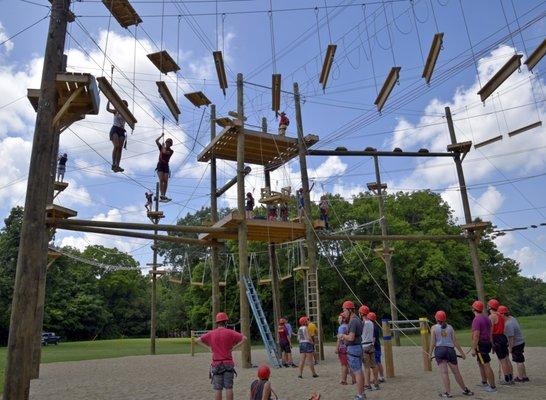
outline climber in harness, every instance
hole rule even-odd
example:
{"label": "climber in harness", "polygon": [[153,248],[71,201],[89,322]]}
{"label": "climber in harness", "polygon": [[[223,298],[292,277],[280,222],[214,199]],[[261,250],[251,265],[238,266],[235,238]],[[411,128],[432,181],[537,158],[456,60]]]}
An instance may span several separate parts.
{"label": "climber in harness", "polygon": [[288,118],[285,113],[286,112],[281,112],[280,115],[279,123],[279,127],[278,132],[279,136],[285,136],[286,132],[286,130],[290,122]]}

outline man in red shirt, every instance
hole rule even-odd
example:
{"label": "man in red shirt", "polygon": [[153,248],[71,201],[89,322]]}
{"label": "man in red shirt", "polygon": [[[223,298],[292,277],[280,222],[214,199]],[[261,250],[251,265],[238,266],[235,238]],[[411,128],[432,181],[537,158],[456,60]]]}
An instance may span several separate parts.
{"label": "man in red shirt", "polygon": [[281,136],[285,136],[287,127],[288,127],[289,123],[290,123],[288,118],[285,113],[286,112],[281,112],[280,114],[279,127],[278,134]]}
{"label": "man in red shirt", "polygon": [[226,400],[233,400],[233,381],[235,373],[232,351],[248,339],[245,336],[233,330],[227,329],[228,315],[223,312],[219,312],[216,316],[216,320],[217,328],[200,337],[197,343],[202,346],[210,349],[212,353],[211,372],[211,380],[215,394],[215,400],[222,400],[222,390],[226,389]]}

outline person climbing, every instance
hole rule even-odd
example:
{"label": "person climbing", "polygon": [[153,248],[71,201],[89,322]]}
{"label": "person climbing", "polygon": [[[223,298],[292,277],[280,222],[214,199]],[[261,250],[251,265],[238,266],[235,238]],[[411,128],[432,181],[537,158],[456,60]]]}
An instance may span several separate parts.
{"label": "person climbing", "polygon": [[267,220],[270,221],[275,221],[277,218],[277,211],[278,209],[276,204],[268,204],[267,207]]}
{"label": "person climbing", "polygon": [[[337,333],[337,340],[335,353],[337,354],[340,362],[341,368],[341,379],[339,383],[342,385],[347,385],[347,377],[349,373],[347,354],[347,347],[344,341],[339,337],[348,333],[348,324],[343,313],[338,316],[338,323],[339,325]],[[356,380],[353,372],[350,373],[352,380],[351,384],[355,384]]]}
{"label": "person climbing", "polygon": [[379,390],[380,388],[378,382],[378,370],[375,361],[374,332],[374,324],[368,317],[370,310],[366,305],[362,305],[359,309],[359,313],[363,322],[362,339],[362,345],[364,368],[364,380],[365,390]]}
{"label": "person climbing", "polygon": [[279,321],[278,329],[279,347],[281,351],[282,363],[284,367],[298,367],[294,363],[292,358],[291,349],[291,345],[289,333],[288,329],[285,325],[287,321],[283,317]]}
{"label": "person climbing", "polygon": [[61,182],[63,182],[65,173],[66,171],[66,164],[68,157],[67,158],[67,153],[62,154],[64,155],[59,155],[58,158],[57,177],[56,181]]}
{"label": "person climbing", "polygon": [[281,221],[287,222],[288,220],[289,214],[288,203],[286,202],[282,202],[280,205],[280,217]]}
{"label": "person climbing", "polygon": [[376,323],[377,317],[374,312],[368,312],[368,319],[373,322],[374,328],[374,339],[375,359],[378,369],[377,368],[378,374],[378,382],[382,383],[385,382],[384,375],[384,371],[383,366],[381,360],[381,344],[380,340],[382,336],[382,332],[380,327],[378,323]]}
{"label": "person climbing", "polygon": [[145,207],[148,212],[151,212],[152,210],[153,198],[153,193],[150,191],[146,191],[145,195],[146,199]]}
{"label": "person climbing", "polygon": [[253,196],[251,192],[246,193],[245,212],[245,218],[248,219],[252,219],[253,217],[252,213],[255,205],[255,202]]}
{"label": "person climbing", "polygon": [[245,336],[233,330],[227,328],[227,323],[229,319],[226,313],[220,311],[216,316],[215,320],[217,325],[217,328],[200,337],[197,342],[201,346],[211,350],[212,354],[212,358],[211,369],[209,374],[213,388],[215,392],[215,400],[222,400],[223,389],[226,389],[226,400],[233,400],[233,381],[235,373],[235,365],[232,354],[233,351],[247,340]]}
{"label": "person climbing", "polygon": [[472,304],[472,310],[474,314],[474,318],[472,322],[471,331],[471,337],[472,343],[471,348],[472,352],[472,356],[477,358],[479,368],[481,377],[481,385],[486,392],[497,392],[494,374],[490,364],[491,359],[489,354],[492,348],[491,323],[490,319],[486,316],[482,314],[484,309],[484,304],[478,300]]}
{"label": "person climbing", "polygon": [[[115,172],[122,172],[125,170],[120,167],[120,163],[121,159],[123,146],[126,139],[125,120],[121,114],[114,108],[110,107],[110,102],[108,102],[106,108],[108,112],[114,114],[113,126],[111,127],[110,134],[110,139],[113,143],[112,160],[112,164],[111,169]],[[128,106],[127,100],[123,100],[123,105]]]}
{"label": "person climbing", "polygon": [[502,305],[498,307],[498,312],[505,317],[505,326],[504,333],[508,340],[510,354],[512,354],[512,361],[516,363],[517,375],[514,379],[515,382],[528,382],[529,380],[526,373],[524,352],[525,342],[522,332],[517,319],[510,314],[508,307]]}
{"label": "person climbing", "polygon": [[355,307],[352,301],[347,300],[342,303],[343,314],[346,320],[348,320],[348,333],[337,336],[346,343],[349,368],[352,373],[354,373],[356,381],[357,394],[354,398],[354,400],[361,400],[366,398],[364,391],[364,377],[362,369],[362,347],[361,340],[363,327],[361,321],[355,313]]}
{"label": "person climbing", "polygon": [[300,356],[299,373],[298,377],[303,380],[303,370],[307,361],[308,364],[313,377],[314,378],[318,377],[314,367],[314,346],[310,335],[309,334],[307,326],[309,322],[308,318],[305,316],[301,316],[298,322],[300,326],[297,333],[298,340],[299,344]]}
{"label": "person climbing", "polygon": [[271,372],[270,367],[266,365],[262,365],[258,367],[257,374],[258,379],[254,380],[251,384],[250,393],[250,400],[271,400],[271,395],[275,396],[275,400],[279,398],[274,391],[269,380]]}
{"label": "person climbing", "polygon": [[457,364],[457,356],[455,350],[456,347],[462,359],[466,359],[466,355],[455,337],[455,332],[451,325],[447,324],[447,315],[444,311],[440,310],[435,313],[436,324],[431,327],[431,341],[429,354],[434,354],[437,363],[444,388],[444,392],[439,395],[443,398],[452,398],[450,383],[448,365],[454,376],[456,381],[463,391],[463,395],[472,396],[473,394],[464,383],[463,379]]}
{"label": "person climbing", "polygon": [[329,229],[329,215],[328,217],[329,211],[329,203],[327,197],[323,195],[320,200],[319,206],[320,216],[320,221],[324,221],[325,227],[325,229]]}
{"label": "person climbing", "polygon": [[285,136],[286,132],[286,130],[290,122],[288,118],[285,113],[286,112],[281,112],[280,115],[279,123],[279,127],[278,132],[279,136]]}
{"label": "person climbing", "polygon": [[509,359],[508,340],[504,333],[505,325],[505,318],[497,311],[500,305],[499,301],[495,299],[490,299],[487,304],[488,305],[489,315],[492,325],[492,339],[493,349],[499,361],[505,379],[499,383],[504,385],[513,385],[513,369]]}
{"label": "person climbing", "polygon": [[165,134],[161,134],[155,141],[157,145],[160,152],[159,154],[159,158],[156,169],[159,180],[159,185],[160,193],[159,202],[168,202],[172,200],[166,196],[166,194],[170,172],[169,161],[174,152],[172,149],[173,142],[171,138],[166,139],[163,146],[160,142],[164,135]]}
{"label": "person climbing", "polygon": [[[304,210],[304,206],[305,202],[304,197],[303,188],[300,188],[296,193],[298,209],[298,216],[299,222],[303,223]],[[314,185],[314,181],[309,190],[309,192],[313,189]]]}

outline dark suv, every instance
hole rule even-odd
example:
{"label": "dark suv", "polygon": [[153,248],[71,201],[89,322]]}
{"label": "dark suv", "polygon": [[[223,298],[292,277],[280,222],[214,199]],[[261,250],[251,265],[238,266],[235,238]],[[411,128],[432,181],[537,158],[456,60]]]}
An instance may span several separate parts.
{"label": "dark suv", "polygon": [[61,338],[54,333],[52,332],[42,332],[41,341],[42,345],[45,346],[49,344],[53,344],[57,345]]}

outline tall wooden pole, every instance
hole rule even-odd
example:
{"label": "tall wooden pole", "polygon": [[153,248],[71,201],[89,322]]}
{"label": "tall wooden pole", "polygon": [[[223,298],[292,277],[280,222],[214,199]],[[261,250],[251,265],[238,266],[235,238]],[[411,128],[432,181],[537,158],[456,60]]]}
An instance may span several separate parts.
{"label": "tall wooden pole", "polygon": [[47,231],[45,227],[45,213],[50,185],[50,174],[56,129],[51,125],[57,110],[58,96],[55,80],[62,64],[67,26],[67,19],[71,0],[54,0],[52,4],[50,22],[46,45],[41,83],[41,90],[38,106],[28,178],[24,212],[20,239],[11,315],[4,391],[3,398],[7,400],[28,399],[33,358],[33,345],[36,340],[35,333],[38,316],[38,300],[40,296],[40,286],[45,283],[45,268],[47,261]]}
{"label": "tall wooden pole", "polygon": [[[318,329],[319,353],[321,359],[324,359],[324,353],[322,337],[322,327],[318,275],[317,254],[314,229],[311,212],[311,205],[309,183],[306,159],[306,148],[304,140],[304,136],[301,109],[299,89],[298,84],[293,83],[296,122],[298,139],[298,149],[304,201],[304,222],[306,226],[306,231],[307,253],[309,264],[308,281],[314,280],[315,285],[308,285],[309,309],[309,316],[313,316]],[[313,315],[313,309],[316,309],[316,315]]]}
{"label": "tall wooden pole", "polygon": [[[158,241],[154,238],[153,247],[152,279],[151,307],[151,311],[150,350],[150,354],[155,355],[156,353],[156,343],[157,321],[157,253],[157,249]],[[156,214],[159,210],[159,182],[156,182],[155,209]],[[154,222],[157,225],[159,221],[159,217],[155,217]],[[158,230],[155,230],[153,234],[158,235]]]}
{"label": "tall wooden pole", "polygon": [[[219,275],[219,250],[217,246],[212,246],[211,251],[211,269],[212,291],[212,316],[213,326],[215,326],[215,317],[218,312],[220,312],[220,298]],[[217,192],[217,172],[216,157],[211,157],[211,184],[210,188],[211,196],[211,219],[213,224],[217,222],[219,218],[218,215],[216,190]],[[216,108],[214,104],[211,104],[210,109],[210,133],[211,141],[216,137]]]}
{"label": "tall wooden pole", "polygon": [[[478,297],[481,301],[485,301],[485,293],[482,274],[478,256],[477,239],[475,235],[470,235],[468,239],[470,254],[475,280],[476,289]],[[466,184],[460,154],[456,153],[454,158],[459,184],[465,220],[466,224],[473,223],[470,208]],[[451,143],[456,144],[457,140],[454,128],[451,112],[449,107],[445,107],[446,119],[447,120]]]}
{"label": "tall wooden pole", "polygon": [[[385,264],[388,287],[389,299],[391,314],[391,319],[394,321],[398,321],[398,313],[394,277],[391,259],[390,242],[384,239],[383,244],[383,252],[382,257]],[[387,223],[384,208],[384,201],[381,186],[381,178],[379,166],[379,161],[377,156],[374,156],[374,160],[377,189],[377,194],[379,206],[380,222],[381,229],[383,237],[387,235]],[[400,337],[398,331],[394,331],[395,346],[400,346]]]}
{"label": "tall wooden pole", "polygon": [[241,346],[242,356],[242,364],[243,368],[251,368],[250,321],[250,312],[248,300],[246,296],[246,290],[243,277],[249,275],[248,248],[248,233],[245,215],[245,208],[244,157],[245,153],[244,138],[244,110],[243,87],[243,75],[238,72],[237,79],[237,111],[240,122],[237,141],[237,192],[238,212],[243,218],[238,227],[239,270],[240,310],[241,333],[249,339]]}

